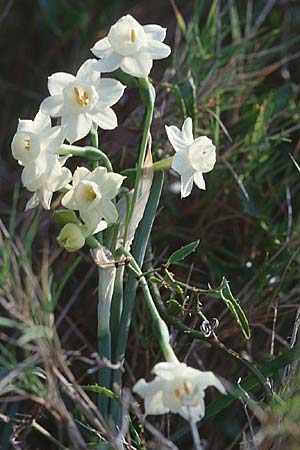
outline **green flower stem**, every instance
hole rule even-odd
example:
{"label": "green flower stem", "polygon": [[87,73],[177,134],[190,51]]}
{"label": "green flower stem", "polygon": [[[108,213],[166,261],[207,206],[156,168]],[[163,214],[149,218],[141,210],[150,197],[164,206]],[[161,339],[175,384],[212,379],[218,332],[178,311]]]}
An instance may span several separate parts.
{"label": "green flower stem", "polygon": [[108,171],[108,172],[112,172],[113,170],[111,163],[109,159],[106,154],[99,149],[91,146],[82,147],[78,146],[63,144],[57,152],[58,155],[63,156],[69,155],[85,157],[86,158],[94,161],[101,160],[104,164]]}
{"label": "green flower stem", "polygon": [[[153,164],[153,168],[154,172],[170,169],[172,164],[173,157],[170,157],[157,161]],[[137,169],[135,168],[131,168],[123,171],[120,173],[124,176],[126,176],[129,178],[134,177],[137,171]]]}
{"label": "green flower stem", "polygon": [[[157,286],[153,284],[151,289],[156,306],[162,318],[170,325],[186,334],[190,335],[194,338],[199,340],[208,342],[220,350],[232,359],[245,367],[247,371],[252,374],[263,389],[267,399],[270,400],[272,397],[272,391],[265,379],[262,373],[251,363],[245,359],[241,357],[238,353],[231,349],[225,346],[217,337],[213,332],[212,337],[205,337],[203,333],[187,326],[175,317],[170,315],[167,311],[164,304],[161,299]],[[202,318],[204,317],[202,314]]]}
{"label": "green flower stem", "polygon": [[[99,144],[98,127],[96,123],[95,125],[94,121],[90,131],[91,142],[92,146],[98,149],[99,148]],[[95,161],[93,161],[93,169],[97,168],[99,164],[99,161],[97,160]]]}
{"label": "green flower stem", "polygon": [[98,149],[99,145],[98,127],[94,122],[93,125],[91,129],[90,134],[91,138],[92,146]]}
{"label": "green flower stem", "polygon": [[130,259],[129,266],[134,272],[138,276],[138,281],[143,291],[145,297],[146,303],[155,325],[159,335],[159,343],[163,352],[165,359],[170,362],[179,362],[169,342],[169,335],[167,327],[160,315],[152,298],[146,279],[143,274],[139,266],[133,257],[130,252],[129,252],[123,248],[120,249],[124,255]]}
{"label": "green flower stem", "polygon": [[100,244],[98,240],[94,237],[92,236],[90,236],[86,238],[86,244],[92,249],[94,249],[100,246]]}
{"label": "green flower stem", "polygon": [[170,169],[172,164],[173,158],[174,157],[169,157],[155,162],[153,165],[154,172],[155,171],[169,169]]}
{"label": "green flower stem", "polygon": [[125,246],[129,225],[136,205],[142,173],[142,169],[146,154],[151,125],[153,116],[155,95],[155,91],[153,87],[147,79],[139,79],[140,89],[142,99],[146,105],[146,112],[144,128],[140,149],[139,157],[136,170],[136,175],[135,179],[134,190],[127,221],[126,223],[124,235],[124,244]]}

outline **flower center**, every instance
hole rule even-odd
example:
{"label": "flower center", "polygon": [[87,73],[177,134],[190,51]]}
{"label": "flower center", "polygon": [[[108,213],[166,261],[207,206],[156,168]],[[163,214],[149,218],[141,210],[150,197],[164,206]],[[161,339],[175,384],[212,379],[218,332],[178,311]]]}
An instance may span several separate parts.
{"label": "flower center", "polygon": [[88,105],[90,101],[89,94],[86,89],[82,92],[80,92],[78,88],[75,86],[73,89],[74,97],[76,102],[80,107],[84,107]]}
{"label": "flower center", "polygon": [[186,395],[186,396],[190,396],[192,392],[191,385],[189,382],[184,382],[182,386],[182,387],[173,389],[173,392],[176,398],[179,398]]}
{"label": "flower center", "polygon": [[137,37],[136,33],[134,29],[131,29],[130,38],[131,36],[131,42],[133,43],[135,42]]}
{"label": "flower center", "polygon": [[85,190],[84,194],[87,201],[91,202],[96,198],[96,194],[92,186],[87,186],[85,189]]}
{"label": "flower center", "polygon": [[24,147],[24,150],[29,151],[30,149],[30,138],[26,138],[25,140],[24,138],[24,145],[25,143]]}

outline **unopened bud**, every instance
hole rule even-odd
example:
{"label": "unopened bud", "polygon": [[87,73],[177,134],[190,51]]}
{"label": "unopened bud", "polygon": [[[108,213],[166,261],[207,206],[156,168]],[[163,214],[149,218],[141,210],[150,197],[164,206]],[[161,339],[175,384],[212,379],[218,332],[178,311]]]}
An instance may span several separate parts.
{"label": "unopened bud", "polygon": [[58,244],[69,252],[74,252],[78,250],[84,246],[85,242],[85,237],[82,232],[81,227],[77,225],[72,223],[67,223],[62,229],[57,239]]}

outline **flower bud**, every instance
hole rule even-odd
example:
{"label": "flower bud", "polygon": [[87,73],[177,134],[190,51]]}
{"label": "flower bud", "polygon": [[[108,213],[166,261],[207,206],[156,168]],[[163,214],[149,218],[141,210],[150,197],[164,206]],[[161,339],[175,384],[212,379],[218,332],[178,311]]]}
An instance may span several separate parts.
{"label": "flower bud", "polygon": [[69,252],[74,252],[78,250],[84,246],[85,242],[85,238],[79,225],[71,223],[67,223],[62,229],[57,239],[58,244]]}

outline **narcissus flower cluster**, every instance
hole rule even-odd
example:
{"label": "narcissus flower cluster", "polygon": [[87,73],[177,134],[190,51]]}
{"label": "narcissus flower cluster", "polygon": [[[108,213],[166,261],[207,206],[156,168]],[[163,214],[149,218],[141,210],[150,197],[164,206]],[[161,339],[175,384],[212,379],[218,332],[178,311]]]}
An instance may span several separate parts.
{"label": "narcissus flower cluster", "polygon": [[[98,270],[108,282],[100,283],[99,291],[109,305],[113,294],[115,271],[114,261],[115,253],[130,247],[149,198],[153,176],[151,150],[147,154],[155,91],[148,79],[154,61],[168,57],[171,50],[165,43],[166,29],[154,24],[143,26],[129,14],[117,21],[110,29],[107,36],[97,42],[91,50],[98,59],[86,59],[75,75],[64,72],[53,73],[48,79],[49,96],[42,101],[38,112],[33,120],[20,120],[11,144],[12,155],[22,167],[22,183],[33,195],[27,203],[26,210],[40,205],[50,210],[53,194],[59,191],[62,208],[54,213],[54,218],[62,227],[57,239],[58,244],[70,252],[78,251],[88,242],[93,242],[92,248],[108,250],[110,257]],[[220,392],[225,393],[223,385],[212,372],[203,372],[189,367],[178,361],[168,342],[169,336],[167,327],[151,305],[154,320],[159,324],[167,355],[173,355],[169,362],[158,363],[154,368],[155,379],[148,383],[142,378],[134,387],[134,391],[144,398],[146,414],[178,413],[186,419],[195,422],[205,415],[204,392],[208,386],[215,386]],[[101,75],[118,69],[133,77],[138,77],[144,103],[147,104],[147,96],[151,108],[147,110],[145,125],[135,182],[134,190],[130,192],[124,187],[124,215],[119,219],[119,213],[122,209],[116,198],[120,193],[125,177],[118,173],[113,172],[111,163],[107,155],[98,148],[97,129],[112,130],[118,126],[118,117],[112,108],[124,95],[125,87],[119,80]],[[194,138],[192,120],[189,116],[184,122],[181,130],[174,126],[166,126],[166,133],[175,151],[171,167],[181,175],[181,198],[190,195],[194,183],[201,189],[205,189],[204,174],[212,170],[216,161],[216,149],[211,140],[205,136]],[[78,166],[73,173],[65,165],[71,155],[87,157],[90,161],[90,168]],[[81,147],[73,144],[90,135],[93,146]],[[109,250],[101,244],[107,238]],[[115,224],[110,233],[101,233]],[[148,161],[147,170],[143,171],[143,162]],[[148,178],[143,172],[152,172]],[[102,160],[105,166],[97,165]],[[109,319],[105,329],[110,327]],[[134,214],[139,207],[139,214]]]}

